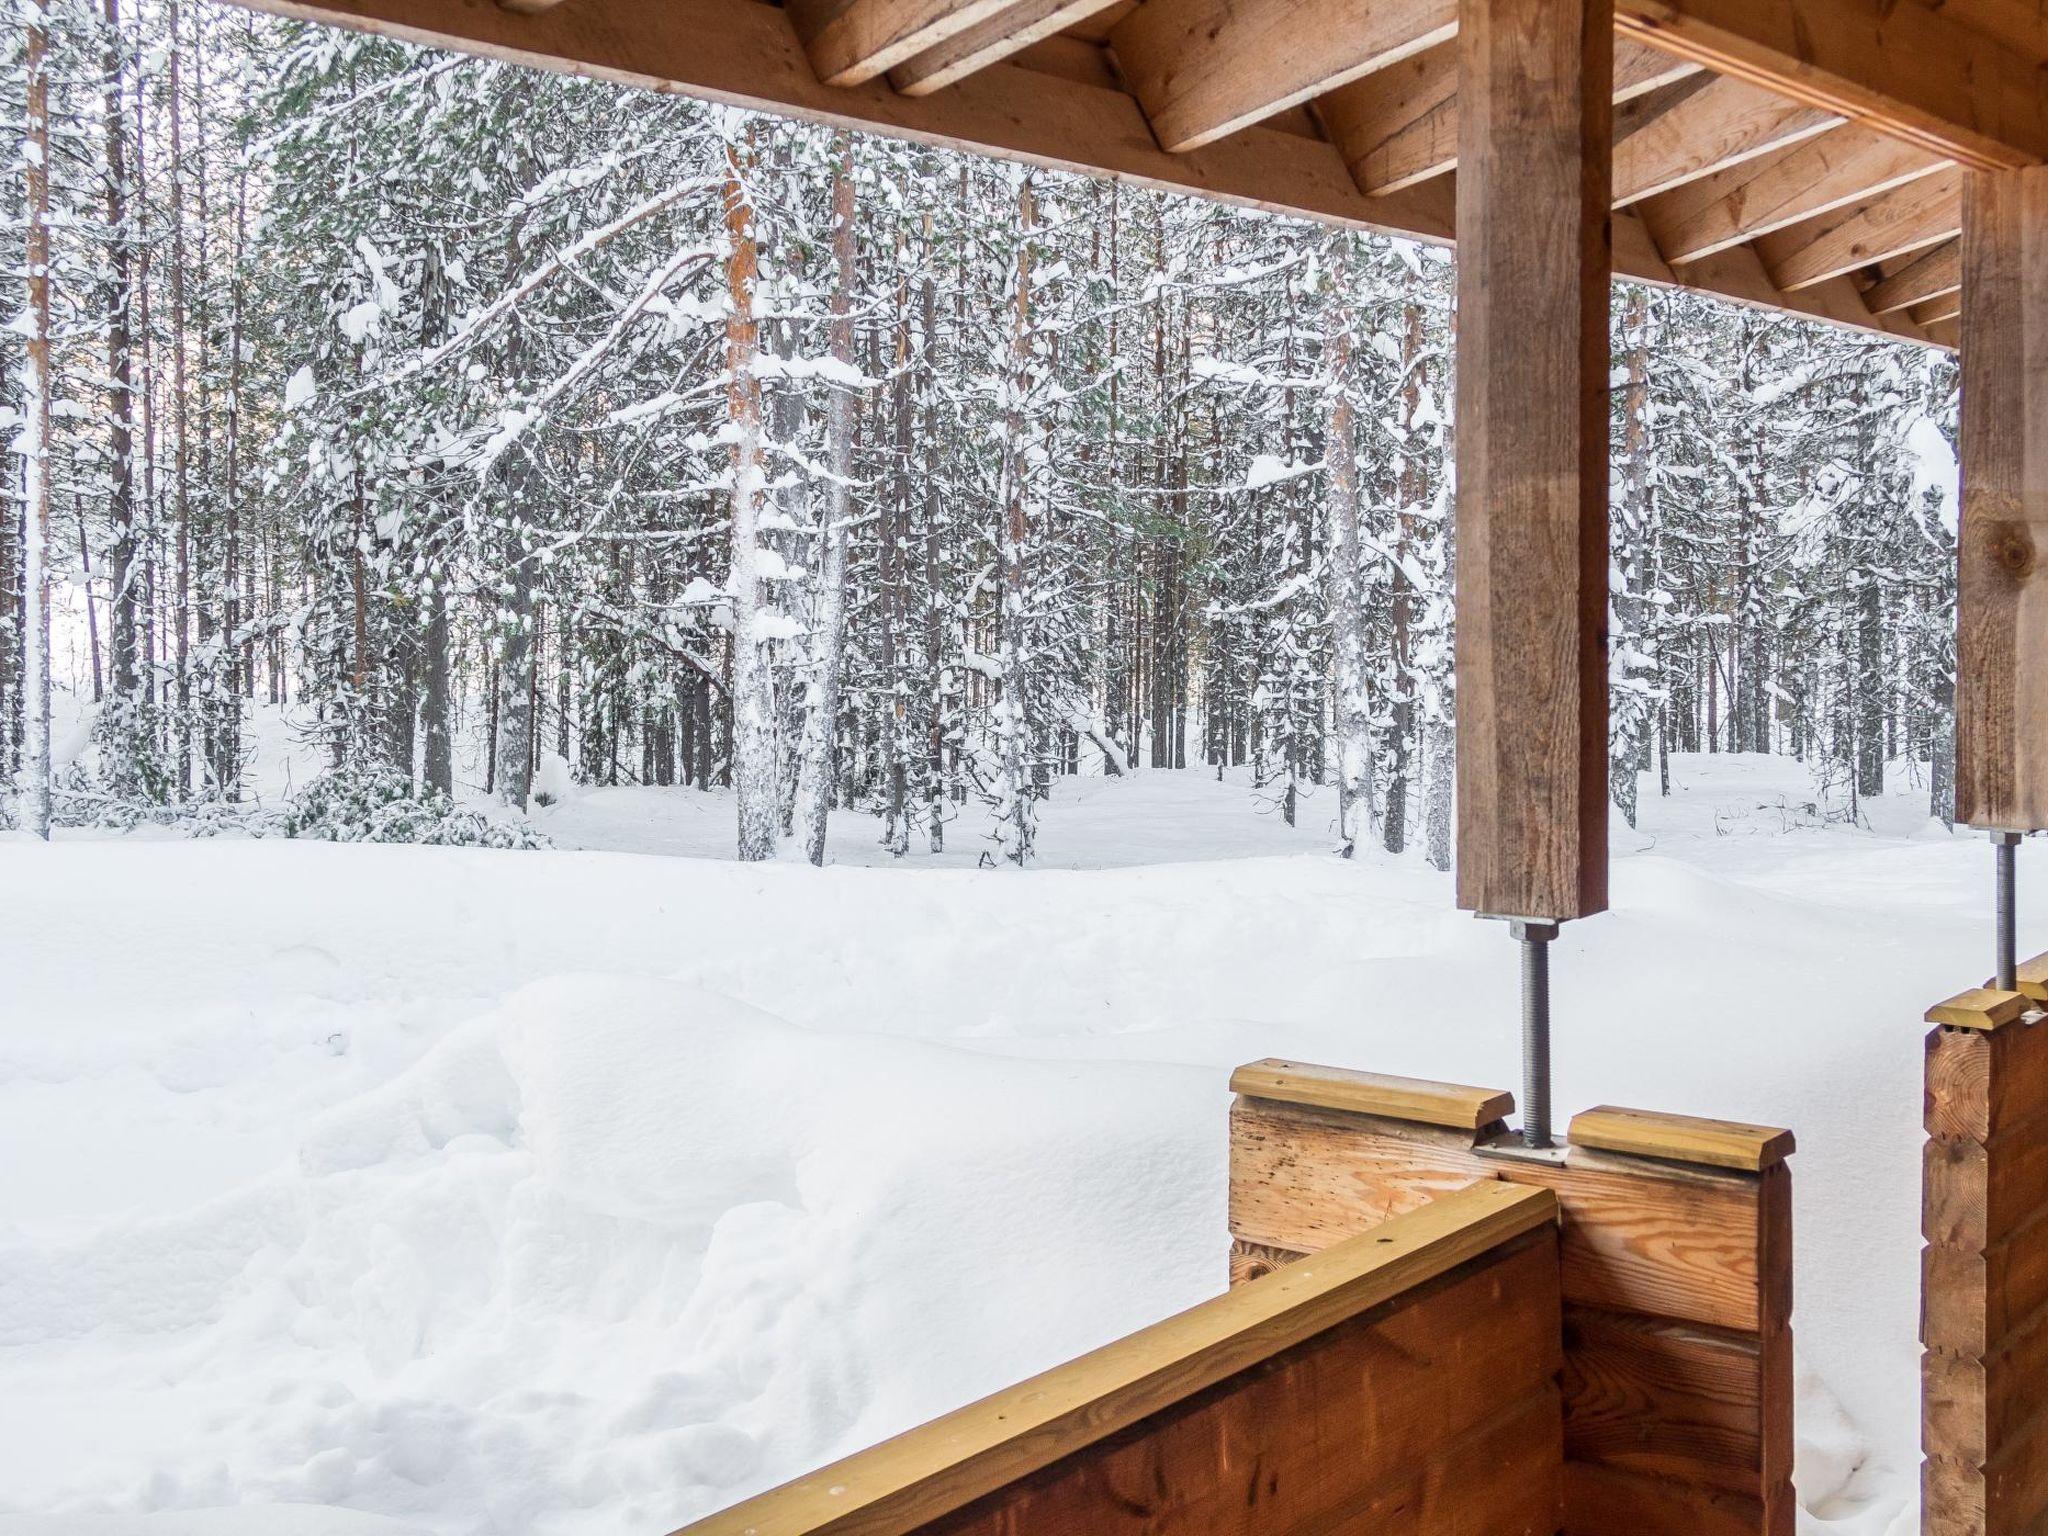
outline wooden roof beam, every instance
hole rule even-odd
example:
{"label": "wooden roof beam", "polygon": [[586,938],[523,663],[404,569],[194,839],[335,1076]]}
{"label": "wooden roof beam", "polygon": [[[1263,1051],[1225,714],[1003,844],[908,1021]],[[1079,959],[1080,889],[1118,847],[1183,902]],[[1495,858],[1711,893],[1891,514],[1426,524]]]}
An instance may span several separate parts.
{"label": "wooden roof beam", "polygon": [[1715,72],[1752,80],[1808,105],[1917,143],[1939,157],[1983,168],[2014,167],[2048,161],[2048,76],[2043,57],[1966,25],[1941,6],[1898,0],[1616,0],[1616,25],[1626,34],[1697,61]]}
{"label": "wooden roof beam", "polygon": [[[700,98],[1063,170],[1113,176],[1126,182],[1329,223],[1446,244],[1453,236],[1455,177],[1443,177],[1382,197],[1360,193],[1334,144],[1274,126],[1252,128],[1189,155],[1163,153],[1133,98],[1115,85],[1097,47],[1059,37],[929,96],[904,97],[879,80],[844,90],[820,83],[782,8],[757,0],[662,0],[661,4],[601,6],[587,0],[524,17],[476,0],[230,0],[253,9],[648,89],[686,92]],[[1837,302],[1838,287],[1823,283],[1789,295],[1770,288],[1750,246],[1678,274],[1662,260],[1632,209],[1615,215],[1615,271],[1622,276],[1714,293],[1734,300],[1909,337],[1916,334],[1904,315],[1878,317]]]}
{"label": "wooden roof beam", "polygon": [[1876,315],[1910,307],[1959,291],[1961,284],[1960,240],[1952,240],[1922,253],[1866,290],[1863,297],[1868,308]]}
{"label": "wooden roof beam", "polygon": [[854,86],[866,83],[974,29],[1001,24],[1005,14],[1016,8],[1016,0],[789,0],[786,8],[820,81],[831,85]]}
{"label": "wooden roof beam", "polygon": [[1148,0],[1114,29],[1110,41],[1119,67],[1151,123],[1160,146],[1184,153],[1448,41],[1456,30],[1457,0],[1200,0]]}
{"label": "wooden roof beam", "polygon": [[888,71],[889,84],[901,94],[920,96],[934,92],[1116,6],[1121,0],[1027,0],[1007,7]]}
{"label": "wooden roof beam", "polygon": [[[1445,42],[1320,98],[1315,105],[1328,131],[1344,153],[1362,190],[1376,194],[1400,190],[1454,169],[1457,155],[1456,44]],[[1698,73],[1699,65],[1617,38],[1614,59],[1616,104],[1625,103]]]}
{"label": "wooden roof beam", "polygon": [[1840,212],[1783,229],[1754,243],[1774,285],[1790,292],[1939,242],[1957,234],[1961,226],[1961,173],[1953,169]]}
{"label": "wooden roof beam", "polygon": [[1625,206],[1838,127],[1843,119],[1739,79],[1717,77],[1622,138],[1614,150],[1613,193],[1615,206]]}
{"label": "wooden roof beam", "polygon": [[1919,147],[1883,136],[1859,124],[1849,124],[1819,137],[1794,144],[1646,200],[1639,209],[1666,259],[1676,264],[1692,262],[1773,231],[1854,204],[1935,173],[1948,163]]}

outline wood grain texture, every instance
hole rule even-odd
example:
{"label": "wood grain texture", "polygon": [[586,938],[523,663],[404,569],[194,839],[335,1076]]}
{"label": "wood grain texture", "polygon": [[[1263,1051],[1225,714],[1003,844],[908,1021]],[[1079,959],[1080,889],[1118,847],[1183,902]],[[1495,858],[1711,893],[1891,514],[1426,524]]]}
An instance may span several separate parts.
{"label": "wood grain texture", "polygon": [[1923,1154],[1922,1395],[1924,1530],[1948,1536],[1998,1536],[2038,1530],[2048,1511],[2048,1234],[2048,1032],[2037,1013],[1988,1029],[1937,1028],[1928,1038],[1926,1089],[1928,1140]]}
{"label": "wood grain texture", "polygon": [[1573,1116],[1569,1139],[1573,1145],[1652,1158],[1756,1172],[1784,1161],[1797,1149],[1793,1133],[1786,1129],[1603,1105]]}
{"label": "wood grain texture", "polygon": [[1109,9],[1118,0],[1020,0],[914,54],[889,70],[889,83],[898,93],[914,97],[933,93]]}
{"label": "wood grain texture", "polygon": [[905,61],[998,14],[1007,0],[789,0],[788,13],[821,81],[834,86],[853,86],[873,80]]}
{"label": "wood grain texture", "polygon": [[[1377,1231],[1285,1268],[1075,1361],[691,1526],[692,1536],[895,1536],[939,1519],[1293,1349],[1318,1335],[1386,1306],[1475,1260],[1497,1257],[1518,1239],[1534,1233],[1537,1277],[1554,1273],[1556,1200],[1543,1192],[1486,1182],[1470,1186]],[[1427,1355],[1432,1362],[1474,1346],[1449,1336]],[[1413,1360],[1413,1348],[1387,1346],[1401,1360]]]}
{"label": "wood grain texture", "polygon": [[1874,284],[1864,295],[1865,304],[1875,313],[1886,313],[1913,305],[1936,296],[1959,291],[1961,283],[1960,239],[1947,242],[1912,258]]}
{"label": "wood grain texture", "polygon": [[1506,1091],[1435,1082],[1269,1058],[1237,1068],[1230,1081],[1232,1092],[1247,1096],[1472,1131],[1505,1120],[1514,1110],[1514,1096]]}
{"label": "wood grain texture", "polygon": [[[1319,98],[1316,108],[1362,189],[1375,193],[1394,191],[1454,169],[1457,155],[1456,48],[1454,41],[1430,49]],[[1614,100],[1619,106],[1698,73],[1698,66],[1631,42],[1617,40],[1614,61]]]}
{"label": "wood grain texture", "polygon": [[1554,1529],[1561,1442],[1556,1374],[1559,1364],[1553,1247],[1530,1249],[1474,1272],[1452,1287],[1416,1297],[1378,1322],[1351,1323],[1094,1448],[922,1528],[932,1536],[1136,1536],[1337,1531],[1536,1533]]}
{"label": "wood grain texture", "polygon": [[1959,548],[1956,778],[1958,817],[1974,826],[2020,831],[2048,826],[2048,575],[2040,570],[2040,553],[2048,544],[2048,169],[1972,174],[1967,183],[1962,244],[1962,522]]}
{"label": "wood grain texture", "polygon": [[1802,221],[1835,212],[1932,174],[1949,163],[1925,150],[1853,124],[1777,150],[1646,200],[1640,210],[1666,260],[1680,266]]}
{"label": "wood grain texture", "polygon": [[1793,290],[1950,239],[1961,227],[1961,173],[1951,169],[1917,180],[1850,207],[1776,231],[1758,240],[1755,245],[1776,287]]}
{"label": "wood grain texture", "polygon": [[2032,1002],[2048,1002],[2048,953],[2029,958],[2019,963],[2015,971],[2015,980],[2018,990]]}
{"label": "wood grain texture", "polygon": [[1609,210],[1614,35],[1610,0],[1462,0],[1459,17],[1458,487],[1458,901],[1467,910],[1562,921],[1607,908],[1608,328],[1612,259]]}
{"label": "wood grain texture", "polygon": [[1232,1114],[1231,1228],[1237,1237],[1286,1249],[1314,1251],[1425,1204],[1475,1179],[1494,1177],[1554,1190],[1564,1206],[1563,1258],[1566,1296],[1575,1303],[1744,1331],[1759,1328],[1758,1182],[1745,1176],[1574,1152],[1564,1166],[1486,1158],[1473,1149],[1470,1136],[1263,1101],[1242,1101]]}
{"label": "wood grain texture", "polygon": [[1740,80],[1719,77],[1618,141],[1614,148],[1612,193],[1615,206],[1623,206],[1769,153],[1773,149],[1815,137],[1841,125],[1844,119]]}
{"label": "wood grain texture", "polygon": [[1114,29],[1110,44],[1162,147],[1175,152],[1195,148],[1450,39],[1458,21],[1456,0],[1158,0],[1149,0]]}
{"label": "wood grain texture", "polygon": [[2023,994],[1985,987],[1970,989],[1929,1008],[1925,1015],[1925,1022],[1961,1029],[1991,1031],[2018,1022],[2026,1010],[2026,999]]}
{"label": "wood grain texture", "polygon": [[1565,1386],[1567,1536],[1695,1536],[1701,1530],[1792,1536],[1797,1518],[1793,1490],[1792,1204],[1789,1166],[1781,1161],[1758,1173],[1685,1165],[1573,1147],[1562,1166],[1489,1156],[1476,1148],[1474,1132],[1247,1097],[1232,1112],[1230,1209],[1238,1273],[1340,1240],[1485,1172],[1554,1189],[1562,1210],[1561,1291],[1567,1310]]}
{"label": "wood grain texture", "polygon": [[1718,73],[1748,79],[1794,99],[1919,145],[1944,158],[1984,168],[2025,166],[2048,158],[2048,88],[2042,73],[2043,40],[2038,16],[2034,19],[2030,49],[1969,26],[1950,14],[1950,7],[1877,0],[1617,0],[1616,21],[1627,35],[1697,61]]}

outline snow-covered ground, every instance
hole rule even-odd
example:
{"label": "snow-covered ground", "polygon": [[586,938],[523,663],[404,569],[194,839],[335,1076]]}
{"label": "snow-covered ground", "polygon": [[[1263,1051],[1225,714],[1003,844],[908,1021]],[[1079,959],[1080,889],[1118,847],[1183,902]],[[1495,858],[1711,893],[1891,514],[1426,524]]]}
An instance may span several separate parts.
{"label": "snow-covered ground", "polygon": [[[890,863],[864,817],[839,820],[833,869],[729,863],[730,805],[689,791],[587,791],[537,815],[562,851],[530,854],[151,837],[0,846],[0,1534],[131,1536],[657,1533],[1214,1293],[1223,1283],[1227,1069],[1267,1054],[1509,1086],[1517,1075],[1514,952],[1501,931],[1453,912],[1449,881],[1414,859],[1332,857],[1325,803],[1297,831],[1201,772],[1063,784],[1045,819],[1041,870],[976,871],[973,828],[953,827],[954,854]],[[1559,1110],[1612,1101],[1795,1126],[1804,1496],[1811,1530],[1882,1536],[1914,1530],[1920,1010],[1984,971],[1990,858],[1980,839],[1928,824],[1917,786],[1870,808],[1869,828],[1818,824],[1797,764],[1701,757],[1677,764],[1678,794],[1617,835],[1614,914],[1569,928],[1557,954]]]}

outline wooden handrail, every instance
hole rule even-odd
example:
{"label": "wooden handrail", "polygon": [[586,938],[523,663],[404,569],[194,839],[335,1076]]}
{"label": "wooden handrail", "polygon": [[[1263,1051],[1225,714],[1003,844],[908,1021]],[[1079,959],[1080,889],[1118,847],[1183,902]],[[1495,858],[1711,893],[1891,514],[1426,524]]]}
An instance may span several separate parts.
{"label": "wooden handrail", "polygon": [[680,1536],[902,1536],[1414,1289],[1557,1219],[1558,1201],[1550,1190],[1483,1180],[1366,1233],[916,1429],[686,1527]]}

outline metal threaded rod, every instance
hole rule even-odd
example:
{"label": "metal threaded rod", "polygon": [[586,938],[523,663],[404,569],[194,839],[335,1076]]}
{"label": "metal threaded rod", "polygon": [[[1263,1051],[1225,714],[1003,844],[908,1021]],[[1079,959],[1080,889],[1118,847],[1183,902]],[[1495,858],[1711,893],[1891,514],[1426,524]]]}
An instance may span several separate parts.
{"label": "metal threaded rod", "polygon": [[1524,1070],[1523,1093],[1523,1142],[1528,1148],[1541,1150],[1553,1147],[1551,1116],[1551,1014],[1549,946],[1557,933],[1556,924],[1516,921],[1510,930],[1521,947],[1522,1007]]}
{"label": "metal threaded rod", "polygon": [[1995,832],[1991,834],[1996,853],[1997,878],[1996,887],[1996,941],[1997,947],[1996,988],[2009,992],[2016,990],[2016,853],[2020,835],[2010,832]]}

